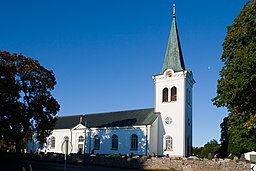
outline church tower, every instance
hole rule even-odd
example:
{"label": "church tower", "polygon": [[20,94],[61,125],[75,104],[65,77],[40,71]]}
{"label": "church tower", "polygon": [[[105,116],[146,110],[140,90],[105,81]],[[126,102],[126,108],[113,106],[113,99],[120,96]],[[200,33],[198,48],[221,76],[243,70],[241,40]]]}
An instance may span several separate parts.
{"label": "church tower", "polygon": [[173,13],[172,24],[168,42],[163,65],[161,73],[152,77],[154,79],[155,87],[155,112],[159,113],[157,124],[158,129],[157,134],[157,147],[156,151],[157,155],[161,155],[178,156],[182,157],[191,155],[192,145],[192,92],[193,84],[195,83],[192,72],[190,70],[186,70],[183,58],[179,37],[176,22],[176,9],[174,4],[173,7]]}

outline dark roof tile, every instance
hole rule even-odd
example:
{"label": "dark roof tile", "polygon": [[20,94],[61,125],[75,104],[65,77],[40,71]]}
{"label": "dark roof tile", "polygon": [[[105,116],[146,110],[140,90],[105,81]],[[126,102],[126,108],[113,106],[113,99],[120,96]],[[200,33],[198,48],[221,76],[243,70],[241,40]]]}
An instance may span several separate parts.
{"label": "dark roof tile", "polygon": [[55,125],[55,129],[68,129],[72,128],[76,126],[80,123],[80,118],[84,116],[85,116],[86,120],[86,125],[91,128],[96,127],[115,127],[132,126],[145,125],[149,125],[153,123],[157,117],[157,114],[154,113],[154,108],[149,108],[145,109],[141,109],[133,110],[121,111],[102,113],[91,114],[81,115],[77,115],[58,117],[58,119]]}

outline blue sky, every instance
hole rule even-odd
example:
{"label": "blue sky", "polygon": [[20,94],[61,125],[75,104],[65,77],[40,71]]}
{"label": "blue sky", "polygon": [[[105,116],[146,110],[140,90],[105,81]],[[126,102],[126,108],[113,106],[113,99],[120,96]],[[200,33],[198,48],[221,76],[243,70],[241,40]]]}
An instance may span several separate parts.
{"label": "blue sky", "polygon": [[57,84],[53,94],[61,105],[60,116],[145,108],[153,107],[154,101],[154,85],[151,76],[160,73],[162,66],[172,20],[172,4],[176,2],[177,22],[181,44],[186,67],[192,70],[196,81],[193,92],[193,146],[203,146],[207,141],[220,138],[220,130],[219,125],[227,114],[226,109],[219,109],[212,105],[211,99],[216,95],[217,80],[219,76],[219,71],[223,65],[220,60],[222,52],[222,43],[227,31],[226,27],[232,24],[234,19],[241,10],[246,1],[216,0],[205,1],[201,0],[190,1],[181,0],[177,1],[171,0],[75,0],[71,1],[59,0],[30,0],[18,1],[10,0],[6,1],[0,0],[0,23],[0,50],[6,50],[12,53],[21,53],[26,56],[39,60],[43,66],[54,71],[57,79]]}

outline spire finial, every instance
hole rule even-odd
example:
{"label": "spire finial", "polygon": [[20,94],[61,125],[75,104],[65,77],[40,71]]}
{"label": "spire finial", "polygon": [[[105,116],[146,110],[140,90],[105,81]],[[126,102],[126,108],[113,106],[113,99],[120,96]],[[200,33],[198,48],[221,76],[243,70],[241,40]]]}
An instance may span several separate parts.
{"label": "spire finial", "polygon": [[177,5],[173,4],[173,17],[176,17],[176,6]]}

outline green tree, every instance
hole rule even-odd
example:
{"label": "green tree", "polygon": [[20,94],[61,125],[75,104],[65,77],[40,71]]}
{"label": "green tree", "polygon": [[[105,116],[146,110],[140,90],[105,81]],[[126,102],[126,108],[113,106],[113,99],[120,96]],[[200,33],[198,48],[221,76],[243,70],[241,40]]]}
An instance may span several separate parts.
{"label": "green tree", "polygon": [[256,133],[254,129],[249,129],[245,128],[245,124],[249,119],[250,116],[244,115],[231,114],[227,117],[226,124],[226,128],[222,130],[226,130],[228,140],[222,137],[222,145],[227,147],[227,151],[232,155],[230,156],[236,156],[240,157],[240,155],[244,153],[249,151],[256,150],[256,137],[255,133]]}
{"label": "green tree", "polygon": [[48,70],[41,66],[37,60],[23,56],[24,55],[11,54],[5,51],[0,51],[0,106],[1,104],[0,113],[0,135],[7,141],[11,140],[16,142],[16,151],[21,152],[21,144],[23,139],[30,131],[34,132],[36,136],[35,138],[40,142],[45,142],[45,138],[50,135],[52,129],[53,129],[56,119],[56,115],[60,107],[57,101],[53,97],[51,93],[56,83],[54,72]]}
{"label": "green tree", "polygon": [[[253,136],[250,134],[255,132],[256,118],[256,46],[256,5],[255,0],[249,0],[234,21],[233,25],[228,27],[228,32],[223,44],[223,53],[220,59],[224,62],[224,66],[220,72],[220,79],[218,80],[217,91],[217,95],[213,100],[214,104],[218,107],[222,106],[227,108],[229,112],[229,115],[227,119],[227,127],[222,127],[222,129],[227,129],[228,142],[220,140],[226,143],[224,146],[228,144],[228,152],[235,154],[240,154],[243,152],[251,150],[251,142],[253,142]],[[241,144],[243,137],[243,136],[247,137],[245,142]],[[221,131],[225,133],[225,130]]]}
{"label": "green tree", "polygon": [[256,109],[256,98],[255,100],[256,92],[256,52],[256,8],[255,3],[250,2],[246,4],[240,13],[235,20],[232,26],[228,26],[228,32],[223,44],[223,53],[221,58],[224,63],[224,66],[220,72],[221,77],[218,81],[217,91],[217,95],[214,99],[214,105],[227,107],[231,112],[240,113],[247,113],[245,114],[255,113]]}
{"label": "green tree", "polygon": [[201,157],[203,157],[207,158],[209,153],[212,153],[210,154],[215,155],[220,147],[220,144],[218,144],[217,140],[214,139],[210,141],[205,144],[201,152]]}
{"label": "green tree", "polygon": [[228,132],[229,128],[228,123],[228,117],[226,117],[222,120],[224,121],[220,124],[221,130],[221,136],[220,140],[221,142],[221,146],[218,151],[218,157],[223,158],[224,158],[228,157],[229,153],[228,152],[228,147],[229,139]]}
{"label": "green tree", "polygon": [[193,155],[198,157],[202,157],[201,154],[203,147],[194,147],[192,148],[193,154]]}

